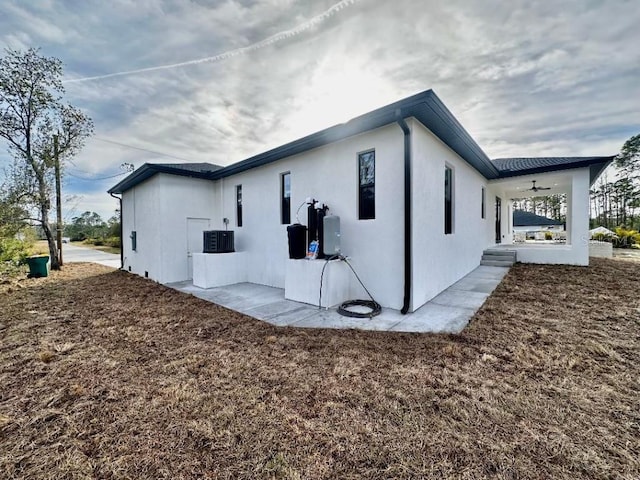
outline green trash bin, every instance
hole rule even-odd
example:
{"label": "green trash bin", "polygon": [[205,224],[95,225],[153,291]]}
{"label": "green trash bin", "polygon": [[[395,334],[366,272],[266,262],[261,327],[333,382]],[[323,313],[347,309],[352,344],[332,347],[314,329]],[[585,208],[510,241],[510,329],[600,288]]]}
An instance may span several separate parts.
{"label": "green trash bin", "polygon": [[47,264],[49,260],[49,255],[39,255],[35,256],[27,257],[27,261],[30,271],[28,275],[29,279],[30,278],[48,277],[48,271]]}

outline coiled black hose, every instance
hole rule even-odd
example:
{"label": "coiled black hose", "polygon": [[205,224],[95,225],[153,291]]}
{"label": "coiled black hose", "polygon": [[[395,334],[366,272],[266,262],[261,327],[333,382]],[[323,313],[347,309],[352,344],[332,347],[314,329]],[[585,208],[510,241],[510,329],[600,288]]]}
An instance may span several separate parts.
{"label": "coiled black hose", "polygon": [[[381,305],[377,303],[358,275],[345,256],[339,255],[334,255],[327,258],[324,265],[321,273],[319,301],[319,310],[321,307],[322,291],[324,271],[330,260],[338,259],[346,263],[353,273],[360,284],[369,296],[371,300],[363,300],[359,299],[355,300],[350,300],[342,303],[337,310],[340,315],[355,318],[371,318],[380,314],[382,309]],[[355,306],[369,308],[370,312],[359,312],[350,310],[348,309]]]}

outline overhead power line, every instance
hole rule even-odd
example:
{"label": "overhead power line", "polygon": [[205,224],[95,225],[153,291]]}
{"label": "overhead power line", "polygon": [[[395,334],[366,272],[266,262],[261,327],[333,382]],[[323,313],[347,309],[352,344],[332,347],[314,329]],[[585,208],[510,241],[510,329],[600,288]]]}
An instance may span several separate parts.
{"label": "overhead power line", "polygon": [[93,139],[112,144],[120,146],[126,148],[134,149],[139,151],[143,151],[149,153],[166,157],[184,161],[191,162],[192,160],[180,157],[173,155],[151,150],[144,148],[126,144],[119,142],[111,140],[98,137],[92,137]]}

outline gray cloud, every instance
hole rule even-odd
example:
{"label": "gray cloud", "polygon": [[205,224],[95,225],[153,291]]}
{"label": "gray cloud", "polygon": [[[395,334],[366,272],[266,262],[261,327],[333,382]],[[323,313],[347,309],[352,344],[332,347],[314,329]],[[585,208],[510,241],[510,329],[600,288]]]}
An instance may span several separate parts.
{"label": "gray cloud", "polygon": [[[563,2],[483,1],[360,0],[294,34],[216,61],[192,62],[243,48],[299,26],[330,9],[338,0],[297,1],[293,0],[160,1],[68,2],[62,5],[40,2],[26,5],[9,0],[0,9],[0,47],[42,46],[44,52],[64,59],[68,78],[81,78],[178,64],[182,66],[67,84],[68,100],[87,110],[96,121],[96,136],[197,161],[229,164],[427,88],[433,88],[490,156],[615,154],[626,138],[640,131],[640,39],[637,10],[632,2],[621,0],[599,1],[568,0]],[[159,156],[91,140],[75,162],[89,172],[113,171],[122,162],[173,161]]]}

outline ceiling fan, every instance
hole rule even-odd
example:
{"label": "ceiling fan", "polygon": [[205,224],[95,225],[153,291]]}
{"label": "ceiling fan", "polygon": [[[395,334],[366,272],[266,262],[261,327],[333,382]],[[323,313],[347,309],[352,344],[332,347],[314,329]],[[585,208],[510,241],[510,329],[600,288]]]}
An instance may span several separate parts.
{"label": "ceiling fan", "polygon": [[533,185],[531,188],[527,189],[528,190],[535,192],[537,192],[543,190],[549,190],[552,188],[550,187],[537,187],[536,185],[536,181],[534,180],[532,181]]}

